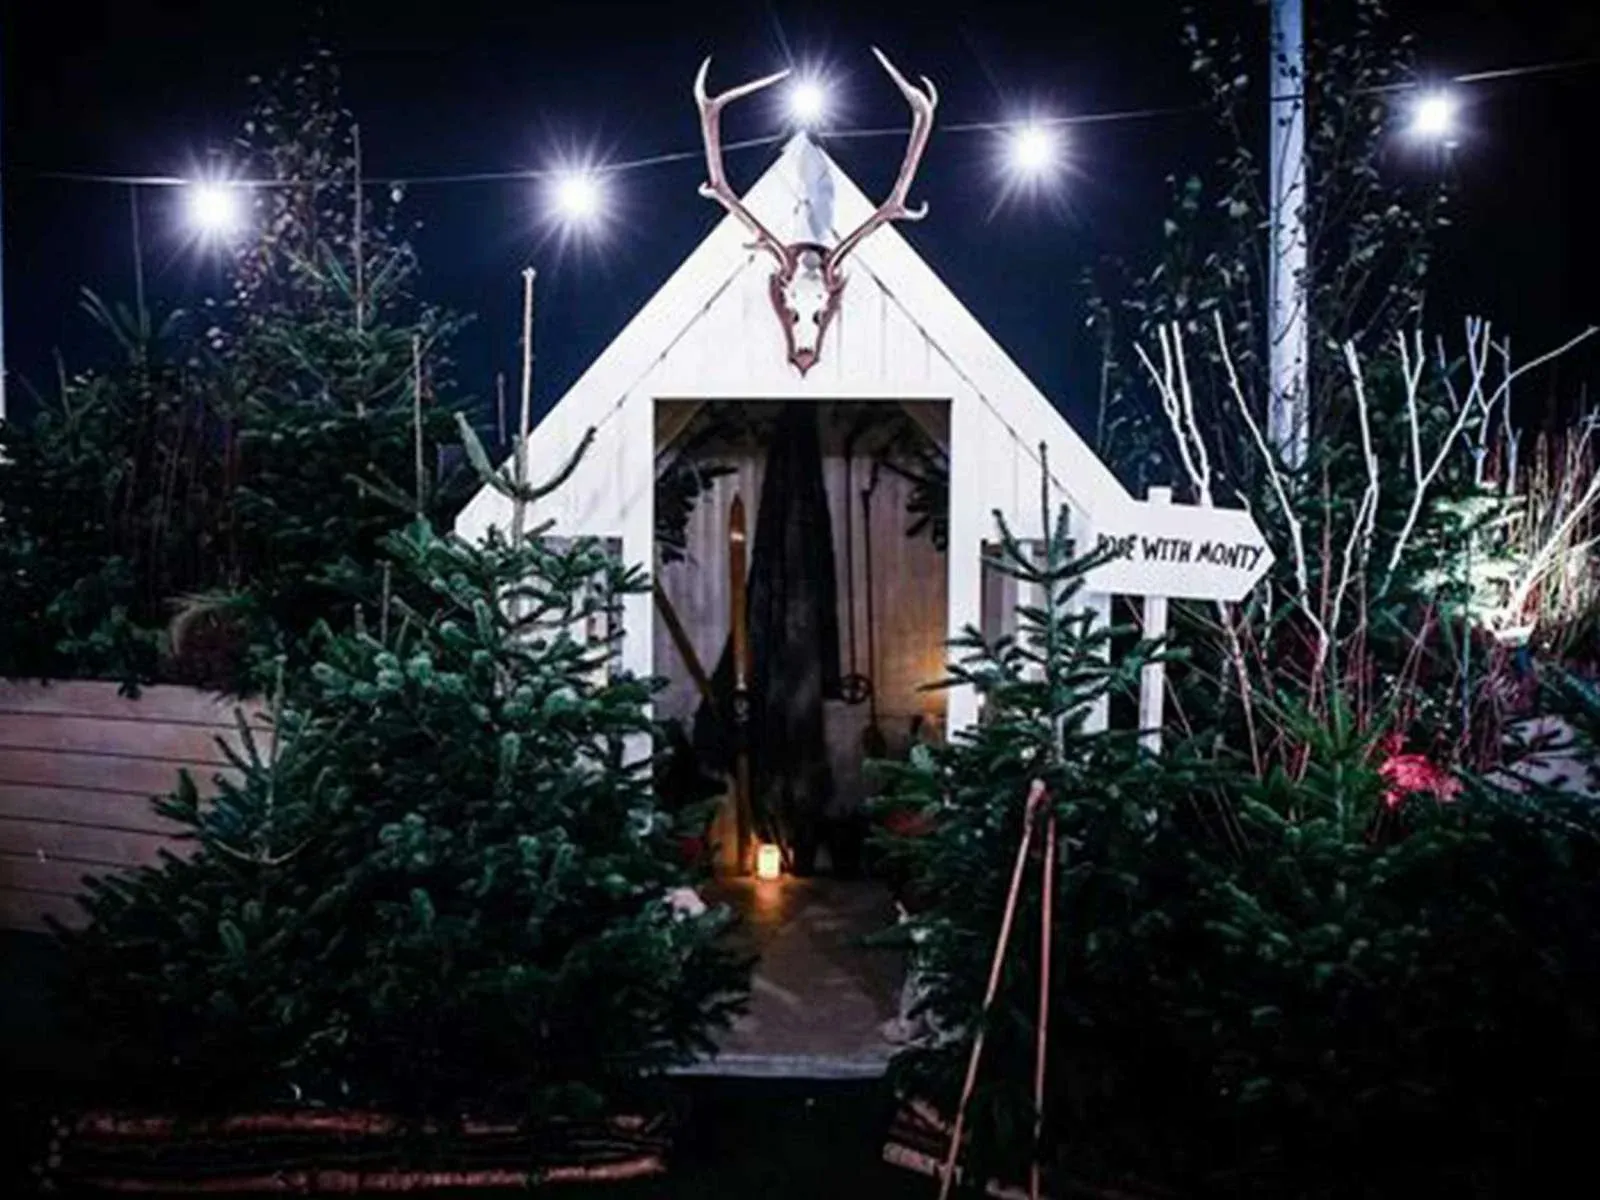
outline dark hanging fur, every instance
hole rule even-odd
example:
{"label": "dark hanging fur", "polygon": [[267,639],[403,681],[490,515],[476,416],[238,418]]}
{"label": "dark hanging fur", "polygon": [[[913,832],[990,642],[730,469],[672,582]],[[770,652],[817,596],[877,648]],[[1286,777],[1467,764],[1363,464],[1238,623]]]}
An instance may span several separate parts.
{"label": "dark hanging fur", "polygon": [[[749,742],[756,824],[763,838],[784,840],[793,850],[795,872],[808,874],[813,867],[822,818],[834,790],[826,752],[823,700],[840,694],[839,640],[832,529],[822,467],[817,405],[795,401],[782,407],[770,441],[748,576],[748,605],[751,651]],[[731,737],[732,652],[725,648],[712,679],[719,713],[702,707],[696,718],[696,741],[709,761],[729,767],[735,750]]]}

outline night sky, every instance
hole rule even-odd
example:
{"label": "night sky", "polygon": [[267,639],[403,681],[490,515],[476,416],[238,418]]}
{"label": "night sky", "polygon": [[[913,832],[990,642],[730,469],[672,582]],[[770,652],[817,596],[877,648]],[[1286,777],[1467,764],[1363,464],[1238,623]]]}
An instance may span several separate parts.
{"label": "night sky", "polygon": [[[714,53],[713,89],[793,62],[823,61],[844,85],[845,126],[904,122],[904,106],[867,51],[878,43],[907,71],[938,82],[943,123],[997,119],[1030,109],[1062,115],[1192,104],[1200,99],[1179,44],[1183,8],[1170,0],[1038,4],[612,4],[491,3],[274,5],[122,2],[5,5],[3,145],[6,341],[14,395],[53,378],[56,347],[74,369],[105,349],[75,305],[79,286],[132,298],[131,240],[126,189],[42,178],[43,171],[181,174],[235,134],[247,103],[246,77],[296,63],[314,35],[337,52],[375,177],[542,167],[573,146],[622,160],[699,146],[689,84],[701,56]],[[1166,208],[1165,176],[1204,169],[1220,148],[1200,113],[1082,126],[1071,132],[1072,173],[1057,203],[995,208],[992,137],[936,133],[913,196],[928,200],[932,215],[906,235],[983,323],[1080,426],[1090,412],[1097,351],[1084,334],[1083,269],[1107,254],[1148,261]],[[412,188],[408,197],[428,298],[478,317],[456,353],[464,390],[487,398],[497,369],[515,378],[519,269],[539,267],[537,408],[550,405],[722,215],[694,193],[704,165],[693,160],[632,173],[618,180],[619,210],[600,244],[562,247],[541,221],[538,193],[528,182]],[[1467,311],[1489,314],[1527,355],[1600,319],[1600,244],[1591,192],[1600,65],[1561,73],[1478,85],[1465,92],[1467,132],[1456,154],[1456,224],[1443,243],[1432,303],[1441,323]],[[1422,67],[1442,75],[1600,54],[1598,6],[1538,0],[1395,4],[1395,29],[1418,34]],[[218,279],[181,236],[177,192],[148,190],[140,198],[150,292],[159,303],[191,303]],[[883,139],[829,143],[829,150],[871,194],[884,187],[899,164],[901,143]],[[1202,4],[1206,22],[1265,41],[1266,10],[1253,0]],[[772,105],[730,114],[730,137],[779,132]],[[1590,352],[1541,385],[1573,395],[1600,363]],[[776,150],[729,156],[736,186],[748,186]],[[1427,169],[1398,159],[1392,170]]]}

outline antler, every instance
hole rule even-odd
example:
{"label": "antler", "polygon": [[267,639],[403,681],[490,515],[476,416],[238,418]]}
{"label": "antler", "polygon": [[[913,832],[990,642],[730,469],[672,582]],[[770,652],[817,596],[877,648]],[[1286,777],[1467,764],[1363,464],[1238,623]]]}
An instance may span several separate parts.
{"label": "antler", "polygon": [[912,127],[906,154],[896,181],[888,197],[867,220],[846,236],[828,255],[824,265],[824,274],[834,280],[840,265],[859,243],[879,227],[896,220],[917,221],[928,215],[926,202],[913,209],[906,204],[907,194],[930,136],[938,95],[935,85],[925,76],[921,76],[922,90],[911,84],[878,48],[872,47],[873,53],[905,97],[912,110]]}
{"label": "antler", "polygon": [[790,269],[791,252],[782,240],[777,237],[748,210],[728,183],[723,164],[720,130],[721,111],[729,103],[759,91],[785,78],[790,72],[786,69],[730,89],[715,97],[708,97],[705,84],[711,60],[709,56],[702,62],[694,82],[694,97],[699,110],[708,171],[708,181],[699,187],[700,194],[719,203],[749,229],[756,239],[755,245],[768,251],[779,261],[780,267]]}

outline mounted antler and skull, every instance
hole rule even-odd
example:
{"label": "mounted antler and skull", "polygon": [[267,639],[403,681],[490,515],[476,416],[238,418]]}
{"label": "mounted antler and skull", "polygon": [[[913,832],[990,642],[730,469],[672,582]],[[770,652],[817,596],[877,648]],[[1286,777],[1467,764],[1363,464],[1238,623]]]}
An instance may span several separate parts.
{"label": "mounted antler and skull", "polygon": [[922,76],[922,89],[912,85],[876,47],[872,51],[907,100],[913,115],[907,152],[889,197],[863,222],[831,248],[811,241],[784,242],[751,213],[728,183],[723,164],[720,124],[722,110],[730,103],[775,84],[790,74],[785,70],[733,88],[713,98],[707,95],[705,83],[711,59],[704,60],[694,82],[694,95],[700,114],[709,178],[699,189],[702,195],[719,203],[755,236],[751,249],[765,249],[777,262],[769,280],[769,294],[783,330],[790,362],[804,375],[818,360],[826,330],[837,314],[847,279],[840,268],[852,251],[877,228],[897,220],[918,221],[928,213],[926,204],[911,208],[906,198],[931,132],[938,94],[933,82]]}

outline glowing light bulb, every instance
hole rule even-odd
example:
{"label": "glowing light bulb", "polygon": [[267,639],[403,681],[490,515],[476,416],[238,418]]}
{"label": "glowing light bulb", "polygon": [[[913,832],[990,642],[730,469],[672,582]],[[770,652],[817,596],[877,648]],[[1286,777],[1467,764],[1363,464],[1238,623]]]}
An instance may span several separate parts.
{"label": "glowing light bulb", "polygon": [[763,880],[776,880],[780,878],[782,868],[780,847],[774,844],[765,843],[758,846],[756,869],[757,878]]}
{"label": "glowing light bulb", "polygon": [[556,216],[565,224],[576,226],[592,225],[599,219],[605,205],[605,190],[598,177],[591,172],[583,170],[570,170],[560,173],[555,179],[551,193],[551,202]]}
{"label": "glowing light bulb", "polygon": [[198,182],[189,185],[187,192],[187,214],[190,225],[202,236],[215,238],[224,237],[236,231],[241,223],[241,206],[237,189],[225,184],[213,182]]}
{"label": "glowing light bulb", "polygon": [[1033,121],[1015,128],[1009,136],[1007,148],[1007,162],[1013,173],[1025,178],[1039,178],[1052,171],[1060,163],[1061,139],[1056,129]]}
{"label": "glowing light bulb", "polygon": [[821,80],[814,78],[802,78],[794,83],[788,92],[788,107],[791,118],[798,125],[805,128],[814,127],[822,122],[827,115],[829,99],[826,87]]}
{"label": "glowing light bulb", "polygon": [[1433,141],[1447,141],[1456,131],[1456,121],[1459,105],[1456,97],[1448,91],[1434,90],[1421,95],[1412,107],[1410,129],[1413,136]]}

